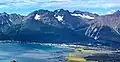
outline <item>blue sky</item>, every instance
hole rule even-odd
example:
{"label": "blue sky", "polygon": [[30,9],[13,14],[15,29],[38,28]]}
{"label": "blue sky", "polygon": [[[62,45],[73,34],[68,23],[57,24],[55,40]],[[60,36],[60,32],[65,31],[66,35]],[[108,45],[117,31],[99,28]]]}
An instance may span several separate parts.
{"label": "blue sky", "polygon": [[51,10],[51,11],[56,9],[60,9],[62,8],[70,11],[77,10],[83,11],[87,11],[100,14],[109,14],[115,12],[116,10],[120,10],[120,0],[1,0],[0,3],[0,12],[15,13],[23,14],[25,15],[35,10],[44,9]]}

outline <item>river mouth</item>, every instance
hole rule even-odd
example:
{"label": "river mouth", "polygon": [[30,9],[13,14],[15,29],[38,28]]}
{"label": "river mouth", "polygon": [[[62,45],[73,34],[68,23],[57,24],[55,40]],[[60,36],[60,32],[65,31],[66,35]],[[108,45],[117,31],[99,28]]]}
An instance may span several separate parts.
{"label": "river mouth", "polygon": [[[105,62],[109,61],[110,62],[114,62],[112,61],[116,62],[120,60],[120,54],[118,49],[113,49],[110,47],[104,47],[106,46],[102,47],[101,46],[97,47],[90,46],[80,45],[76,45],[70,44],[72,45],[68,44],[70,45],[64,44],[60,44],[44,43],[28,43],[24,44],[16,43],[0,43],[0,62],[10,62],[12,60],[16,60],[18,62],[68,62],[72,59],[76,57],[80,57],[82,60],[87,61],[94,61],[101,62],[101,61]],[[70,58],[70,59],[68,58],[69,56]],[[74,62],[73,60],[72,62]]]}

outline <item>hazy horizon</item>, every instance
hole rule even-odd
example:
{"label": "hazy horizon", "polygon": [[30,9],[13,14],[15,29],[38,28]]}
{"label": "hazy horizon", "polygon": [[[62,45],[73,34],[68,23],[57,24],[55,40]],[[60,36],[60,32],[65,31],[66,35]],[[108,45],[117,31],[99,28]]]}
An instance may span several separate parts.
{"label": "hazy horizon", "polygon": [[23,14],[21,15],[26,15],[35,10],[43,9],[52,11],[58,9],[63,9],[71,11],[78,10],[82,11],[86,11],[94,13],[103,14],[109,14],[115,12],[116,10],[120,10],[120,3],[119,5],[120,1],[118,0],[115,1],[111,0],[105,0],[107,1],[103,0],[43,0],[45,1],[37,0],[4,0],[0,1],[0,10],[1,8],[0,12],[14,13]]}

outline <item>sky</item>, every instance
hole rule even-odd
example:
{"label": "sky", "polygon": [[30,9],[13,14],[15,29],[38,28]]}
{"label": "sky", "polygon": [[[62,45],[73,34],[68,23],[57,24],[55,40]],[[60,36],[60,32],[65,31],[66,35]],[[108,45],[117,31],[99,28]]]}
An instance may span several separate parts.
{"label": "sky", "polygon": [[3,12],[12,13],[16,13],[26,15],[32,12],[33,11],[41,9],[49,10],[52,11],[56,9],[63,9],[71,11],[78,10],[82,11],[86,11],[94,13],[97,13],[102,15],[106,14],[110,14],[118,10],[120,10],[120,0],[0,0],[0,13]]}

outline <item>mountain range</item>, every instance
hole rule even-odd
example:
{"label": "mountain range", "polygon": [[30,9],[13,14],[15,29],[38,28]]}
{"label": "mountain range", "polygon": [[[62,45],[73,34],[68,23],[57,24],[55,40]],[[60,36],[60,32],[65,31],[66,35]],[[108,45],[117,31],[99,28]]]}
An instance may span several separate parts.
{"label": "mountain range", "polygon": [[29,41],[30,42],[34,41],[35,42],[42,42],[63,43],[105,43],[103,44],[107,43],[111,44],[112,43],[119,43],[120,41],[120,12],[119,10],[112,14],[101,15],[95,14],[89,12],[85,12],[77,10],[76,10],[72,12],[68,11],[69,10],[60,9],[52,11],[40,9],[32,12],[26,16],[18,14],[8,14],[4,12],[5,13],[0,13],[0,40],[12,40],[25,42]]}

